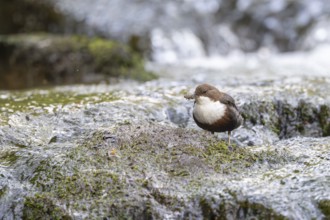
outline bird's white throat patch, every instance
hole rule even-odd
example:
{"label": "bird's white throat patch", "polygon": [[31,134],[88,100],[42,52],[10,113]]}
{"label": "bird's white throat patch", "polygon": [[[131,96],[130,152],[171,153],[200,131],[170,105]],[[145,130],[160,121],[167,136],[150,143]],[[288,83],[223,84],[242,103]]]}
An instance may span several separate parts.
{"label": "bird's white throat patch", "polygon": [[209,98],[204,96],[199,96],[201,97],[196,98],[196,102],[193,110],[193,114],[196,119],[201,123],[206,124],[212,124],[221,118],[225,115],[226,107],[226,105],[225,105],[219,101],[214,101]]}

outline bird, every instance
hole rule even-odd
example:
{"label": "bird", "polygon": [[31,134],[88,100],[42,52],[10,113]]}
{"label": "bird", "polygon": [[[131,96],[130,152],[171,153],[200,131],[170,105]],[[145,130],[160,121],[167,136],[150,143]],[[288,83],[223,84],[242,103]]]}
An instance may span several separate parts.
{"label": "bird", "polygon": [[243,124],[243,118],[240,113],[235,103],[235,100],[229,95],[225,93],[220,91],[215,87],[211,85],[207,84],[201,84],[196,87],[194,94],[188,94],[184,96],[187,99],[195,99],[193,110],[193,118],[195,122],[199,127],[212,133],[217,132],[228,132],[228,145],[230,145],[230,139],[231,131],[239,127]]}

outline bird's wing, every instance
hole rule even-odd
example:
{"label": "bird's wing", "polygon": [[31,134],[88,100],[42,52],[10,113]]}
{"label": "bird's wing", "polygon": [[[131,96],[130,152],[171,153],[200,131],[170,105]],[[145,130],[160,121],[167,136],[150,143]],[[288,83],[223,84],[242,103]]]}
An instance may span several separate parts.
{"label": "bird's wing", "polygon": [[234,100],[230,95],[223,93],[222,92],[221,98],[219,100],[221,103],[233,106],[233,107],[237,108]]}

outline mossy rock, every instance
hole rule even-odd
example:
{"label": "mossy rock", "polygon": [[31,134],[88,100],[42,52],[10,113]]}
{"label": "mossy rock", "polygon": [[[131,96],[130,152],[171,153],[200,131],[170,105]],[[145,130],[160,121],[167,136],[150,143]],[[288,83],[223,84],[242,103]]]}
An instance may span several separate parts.
{"label": "mossy rock", "polygon": [[285,139],[301,135],[302,136],[312,136],[317,137],[330,135],[330,113],[328,104],[319,105],[314,103],[309,100],[299,100],[296,106],[286,100],[275,99],[270,101],[256,101],[245,104],[241,107],[242,116],[244,117],[246,126],[251,127],[257,125],[262,125],[269,128],[273,132],[278,135],[280,139]]}
{"label": "mossy rock", "polygon": [[62,219],[65,220],[69,220],[74,219],[64,211],[64,209],[54,204],[54,203],[46,194],[42,195],[36,194],[38,195],[36,195],[32,197],[28,197],[25,199],[23,211],[23,219],[27,220],[38,219],[51,219],[58,220]]}
{"label": "mossy rock", "polygon": [[[208,197],[201,188],[208,184],[212,185],[212,181],[207,180],[208,175],[238,175],[257,164],[272,164],[284,163],[290,159],[279,151],[264,151],[254,152],[249,149],[235,147],[231,148],[224,142],[216,140],[212,135],[204,137],[195,131],[178,128],[170,128],[153,124],[133,125],[128,124],[119,126],[111,131],[96,131],[87,135],[86,139],[77,146],[62,156],[63,161],[59,163],[50,159],[38,167],[30,181],[38,190],[40,194],[59,204],[69,207],[70,211],[85,215],[89,218],[110,218],[119,216],[124,219],[162,219],[165,213],[161,210],[165,209],[170,213],[182,213],[193,218],[195,214],[187,207],[195,199],[201,197]],[[263,214],[263,207],[253,207],[253,213],[273,216],[270,211]],[[203,209],[203,217],[212,216],[202,204],[198,208]],[[169,188],[156,186],[160,183],[167,183]],[[231,209],[221,209],[226,213],[230,213]],[[236,209],[240,205],[234,201]],[[203,194],[196,196],[196,192]],[[244,209],[248,212],[251,208]]]}
{"label": "mossy rock", "polygon": [[10,151],[6,152],[0,152],[0,164],[3,165],[10,165],[15,163],[19,158],[19,156],[17,156],[15,151]]}
{"label": "mossy rock", "polygon": [[90,38],[79,36],[64,36],[45,34],[23,34],[19,35],[4,36],[0,37],[0,68],[1,72],[0,77],[0,88],[5,89],[18,89],[38,86],[83,83],[91,83],[120,78],[127,78],[144,81],[154,79],[155,74],[145,71],[142,57],[137,53],[132,51],[128,46],[109,40],[98,38]]}
{"label": "mossy rock", "polygon": [[322,129],[323,131],[323,136],[330,136],[330,107],[326,105],[321,105],[320,108],[319,121],[320,119]]}
{"label": "mossy rock", "polygon": [[[80,104],[85,105],[96,104],[104,102],[111,102],[120,98],[112,92],[100,92],[90,93],[86,94],[69,91],[64,91],[60,92],[55,89],[39,90],[38,89],[19,91],[10,91],[11,95],[6,99],[0,99],[0,108],[3,113],[23,112],[30,113],[33,115],[43,114],[49,106],[65,106],[75,104]],[[16,161],[18,158],[15,151],[8,152],[0,152],[0,161],[6,161],[9,163],[12,161]],[[36,113],[36,109],[40,109],[40,113]]]}
{"label": "mossy rock", "polygon": [[212,201],[212,199],[201,198],[199,202],[204,219],[226,220],[227,219],[263,219],[280,220],[284,220],[289,219],[282,215],[278,214],[270,208],[268,208],[261,204],[248,201],[249,200],[241,201],[237,201],[236,204],[232,202],[221,201],[219,204],[215,205],[215,201]]}
{"label": "mossy rock", "polygon": [[278,214],[273,210],[264,206],[264,205],[257,203],[252,203],[247,200],[245,201],[238,202],[240,206],[238,211],[240,219],[250,219],[254,217],[254,218],[258,219],[262,219],[281,220],[285,220],[289,219],[287,218],[282,215]]}
{"label": "mossy rock", "polygon": [[330,219],[330,200],[321,200],[320,202],[319,200],[318,206],[322,213],[324,214],[325,218],[326,219]]}
{"label": "mossy rock", "polygon": [[[4,186],[0,186],[0,198],[7,193],[8,189],[8,186],[6,185]],[[1,176],[0,174],[1,178],[3,178],[2,174]]]}

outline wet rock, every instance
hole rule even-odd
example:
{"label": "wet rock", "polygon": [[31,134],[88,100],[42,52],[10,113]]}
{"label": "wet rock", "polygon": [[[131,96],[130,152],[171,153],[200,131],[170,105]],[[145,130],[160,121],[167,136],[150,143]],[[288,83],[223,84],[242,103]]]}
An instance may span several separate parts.
{"label": "wet rock", "polygon": [[1,71],[0,78],[0,88],[5,89],[18,89],[38,86],[94,82],[99,82],[103,80],[108,80],[121,78],[129,78],[143,81],[156,78],[153,74],[144,70],[142,58],[136,53],[130,50],[127,46],[108,40],[97,38],[90,39],[85,37],[73,36],[62,36],[43,34],[39,35],[33,34],[28,35],[18,35],[2,36],[0,39],[0,67]]}
{"label": "wet rock", "polygon": [[327,109],[328,105],[319,105],[300,100],[297,105],[291,103],[286,100],[275,100],[271,102],[255,102],[243,105],[241,109],[246,125],[250,127],[257,125],[265,126],[276,134],[277,134],[280,139],[298,136],[298,135],[315,137],[328,136],[329,118]]}
{"label": "wet rock", "polygon": [[95,85],[58,87],[50,89],[15,92],[0,91],[0,176],[0,219],[15,216],[26,218],[36,215],[51,217],[55,215],[72,219],[117,217],[139,219],[186,219],[219,218],[225,216],[229,219],[264,218],[321,219],[327,216],[327,202],[330,198],[329,169],[329,137],[326,132],[329,120],[328,84],[326,80],[304,80],[305,84],[301,82],[282,85],[282,81],[275,81],[269,84],[251,85],[240,85],[229,88],[245,118],[244,126],[232,132],[236,143],[230,149],[222,139],[226,134],[212,135],[198,128],[191,117],[193,103],[182,96],[195,85],[184,82],[153,81],[142,84]]}
{"label": "wet rock", "polygon": [[[178,219],[183,213],[188,204],[184,201],[192,196],[195,188],[203,179],[214,175],[218,172],[224,175],[231,174],[238,174],[241,170],[251,166],[258,161],[266,160],[271,163],[267,158],[269,153],[274,157],[280,158],[277,153],[268,151],[254,153],[244,149],[237,148],[232,151],[228,150],[224,143],[219,143],[211,136],[203,141],[197,132],[152,124],[142,124],[140,128],[133,125],[125,125],[119,126],[113,130],[113,134],[118,136],[120,140],[113,155],[118,155],[110,158],[108,152],[114,146],[107,146],[104,142],[104,131],[98,131],[83,140],[80,145],[70,150],[66,154],[61,156],[62,160],[61,165],[51,158],[38,166],[30,182],[39,189],[39,193],[25,200],[23,213],[33,213],[40,206],[35,198],[47,198],[52,204],[42,202],[46,213],[53,208],[53,203],[58,203],[57,207],[61,207],[65,204],[70,204],[64,213],[76,213],[73,217],[80,218],[85,214],[90,218],[99,216],[112,218],[116,216],[131,217],[135,219],[144,218],[166,218],[167,214]],[[51,175],[46,174],[51,166],[53,170]],[[29,205],[31,200],[36,202],[33,206]],[[173,193],[179,193],[176,197]],[[169,184],[174,184],[171,188]]]}
{"label": "wet rock", "polygon": [[319,200],[318,206],[322,212],[324,214],[325,218],[329,218],[330,216],[330,200],[321,200],[320,202]]}
{"label": "wet rock", "polygon": [[60,207],[55,205],[54,202],[45,196],[40,196],[36,195],[33,197],[27,197],[24,204],[25,208],[23,212],[23,219],[64,219],[68,220],[73,218]]}
{"label": "wet rock", "polygon": [[167,109],[167,113],[169,120],[173,123],[179,125],[177,126],[185,127],[187,126],[189,118],[189,111],[186,107],[182,106],[180,106],[175,108],[171,107]]}
{"label": "wet rock", "polygon": [[320,123],[322,130],[323,135],[326,136],[330,136],[330,107],[326,105],[321,105],[320,108],[319,117]]}
{"label": "wet rock", "polygon": [[[310,186],[319,190],[305,197],[304,206],[307,210],[300,210],[299,214],[305,213],[308,217],[316,217],[320,216],[317,211],[313,212],[310,207],[319,196],[328,196],[327,180],[322,178],[322,170],[327,168],[329,161],[321,158],[317,159],[312,155],[324,152],[328,147],[328,139],[318,141],[320,148],[313,146],[316,140],[306,139],[297,146],[295,141],[280,142],[274,147],[254,149],[235,148],[229,151],[224,141],[219,143],[213,136],[202,136],[194,130],[163,126],[153,123],[144,123],[139,125],[121,125],[112,129],[112,134],[117,136],[121,141],[109,147],[103,140],[108,131],[98,131],[85,138],[78,146],[72,148],[60,157],[60,162],[55,158],[49,158],[37,167],[30,181],[38,193],[29,197],[25,201],[23,213],[33,213],[42,203],[43,211],[54,210],[54,204],[64,213],[76,213],[70,218],[116,217],[114,216],[130,217],[134,219],[145,218],[168,218],[181,219],[185,217],[198,218],[227,216],[228,218],[245,219],[249,217],[296,218],[294,213],[286,214],[286,208],[288,204],[299,207],[299,202],[295,198],[296,191],[292,191],[292,184],[302,189],[301,193],[306,193],[309,189],[309,183],[315,178],[321,178]],[[37,202],[39,197],[47,199],[53,203]],[[116,149],[110,158],[108,152],[115,145]],[[265,187],[266,183],[274,186],[270,189]],[[289,195],[286,199],[282,199],[285,193]],[[29,201],[35,201],[31,207]],[[262,190],[262,194],[258,193],[257,189]],[[278,192],[282,196],[275,196]],[[52,173],[48,173],[51,167]]]}

